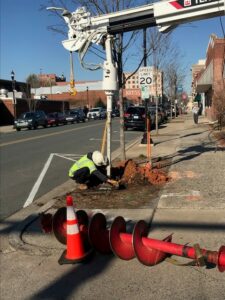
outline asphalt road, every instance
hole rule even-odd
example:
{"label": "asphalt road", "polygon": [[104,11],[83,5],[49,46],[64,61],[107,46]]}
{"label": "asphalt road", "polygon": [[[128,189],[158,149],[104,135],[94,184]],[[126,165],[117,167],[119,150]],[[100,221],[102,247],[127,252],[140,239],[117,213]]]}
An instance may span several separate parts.
{"label": "asphalt road", "polygon": [[[0,204],[0,221],[9,216],[39,197],[48,192],[58,185],[63,183],[68,180],[68,171],[74,160],[86,153],[101,148],[101,141],[105,124],[104,120],[97,120],[84,123],[75,124],[44,129],[40,128],[32,131],[24,130],[17,132],[6,133],[1,135],[0,152],[0,167],[1,171],[0,176],[1,199]],[[112,151],[116,150],[119,146],[119,119],[117,118],[112,121]],[[136,131],[130,131],[126,133],[126,143],[143,133]]]}

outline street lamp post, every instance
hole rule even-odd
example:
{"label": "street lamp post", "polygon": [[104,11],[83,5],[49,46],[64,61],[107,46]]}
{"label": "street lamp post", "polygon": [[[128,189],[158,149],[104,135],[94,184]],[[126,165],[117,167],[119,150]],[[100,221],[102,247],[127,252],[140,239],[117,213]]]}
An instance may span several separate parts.
{"label": "street lamp post", "polygon": [[87,97],[87,103],[88,109],[90,109],[89,104],[89,97],[88,93],[89,89],[90,88],[86,87]]}
{"label": "street lamp post", "polygon": [[16,84],[15,78],[15,74],[13,70],[12,69],[11,76],[12,84],[13,100],[13,107],[14,121],[16,118],[16,105],[15,90],[15,82]]}

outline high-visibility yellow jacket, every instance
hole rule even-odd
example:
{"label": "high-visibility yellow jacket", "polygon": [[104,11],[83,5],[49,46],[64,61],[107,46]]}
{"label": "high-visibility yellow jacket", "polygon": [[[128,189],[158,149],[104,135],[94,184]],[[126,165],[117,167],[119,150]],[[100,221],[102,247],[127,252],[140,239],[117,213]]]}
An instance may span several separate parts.
{"label": "high-visibility yellow jacket", "polygon": [[85,167],[89,169],[91,175],[94,171],[98,170],[97,169],[93,161],[86,156],[88,155],[83,155],[85,156],[81,157],[78,161],[73,164],[69,171],[69,177],[73,177],[75,172],[80,169]]}

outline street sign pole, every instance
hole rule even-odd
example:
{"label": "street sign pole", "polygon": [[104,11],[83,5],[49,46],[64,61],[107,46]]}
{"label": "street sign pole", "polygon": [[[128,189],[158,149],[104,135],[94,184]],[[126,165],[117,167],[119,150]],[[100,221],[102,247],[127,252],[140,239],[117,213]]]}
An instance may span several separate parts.
{"label": "street sign pole", "polygon": [[153,81],[153,71],[152,67],[144,66],[139,69],[139,84],[141,91],[142,100],[143,100],[146,102],[144,103],[145,107],[145,118],[146,116],[145,123],[145,132],[143,136],[143,138],[141,142],[142,144],[146,144],[147,142],[147,121],[148,107],[149,93],[149,89]]}

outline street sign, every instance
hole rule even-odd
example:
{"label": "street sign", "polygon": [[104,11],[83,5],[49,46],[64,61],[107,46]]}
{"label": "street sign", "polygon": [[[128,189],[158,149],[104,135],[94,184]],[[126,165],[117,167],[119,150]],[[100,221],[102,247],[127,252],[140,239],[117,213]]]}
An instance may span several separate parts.
{"label": "street sign", "polygon": [[147,86],[143,86],[142,84],[141,89],[141,99],[144,100],[149,99],[149,87]]}
{"label": "street sign", "polygon": [[153,68],[151,67],[141,67],[139,70],[139,85],[140,87],[145,86],[150,86],[153,82]]}
{"label": "street sign", "polygon": [[183,92],[183,87],[182,86],[178,86],[177,88],[177,92]]}

